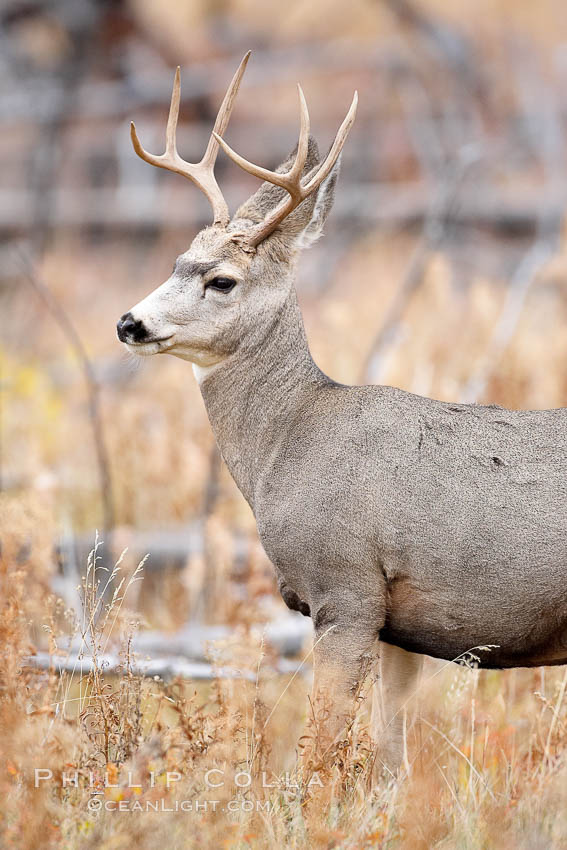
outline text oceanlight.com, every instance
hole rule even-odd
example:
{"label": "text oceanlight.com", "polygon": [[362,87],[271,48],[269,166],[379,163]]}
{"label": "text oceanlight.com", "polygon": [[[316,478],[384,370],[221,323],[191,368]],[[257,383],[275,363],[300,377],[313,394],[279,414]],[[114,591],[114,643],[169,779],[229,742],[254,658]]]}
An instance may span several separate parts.
{"label": "text oceanlight.com", "polygon": [[198,813],[224,811],[233,812],[274,812],[275,804],[269,800],[256,800],[232,799],[227,801],[213,800],[177,800],[169,802],[163,799],[157,800],[108,800],[93,796],[88,802],[87,807],[90,812],[111,811],[136,813],[149,812],[189,812]]}

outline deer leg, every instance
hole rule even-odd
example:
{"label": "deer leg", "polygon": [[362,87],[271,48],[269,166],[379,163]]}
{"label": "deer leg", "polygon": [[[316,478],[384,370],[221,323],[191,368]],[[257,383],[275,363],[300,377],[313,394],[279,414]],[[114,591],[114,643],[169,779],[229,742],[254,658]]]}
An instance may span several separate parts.
{"label": "deer leg", "polygon": [[340,601],[327,601],[314,612],[315,631],[313,656],[314,660],[314,674],[308,721],[311,728],[307,745],[312,751],[315,747],[320,755],[330,754],[356,707],[356,698],[359,693],[363,678],[375,668],[377,636],[381,625],[378,605],[369,605],[365,611],[359,599],[352,608],[343,596]]}
{"label": "deer leg", "polygon": [[379,647],[380,666],[379,675],[373,686],[372,711],[372,729],[374,742],[377,748],[375,767],[375,776],[385,771],[388,775],[397,775],[403,760],[407,764],[406,734],[408,711],[408,705],[417,688],[424,657],[388,644],[380,642]]}

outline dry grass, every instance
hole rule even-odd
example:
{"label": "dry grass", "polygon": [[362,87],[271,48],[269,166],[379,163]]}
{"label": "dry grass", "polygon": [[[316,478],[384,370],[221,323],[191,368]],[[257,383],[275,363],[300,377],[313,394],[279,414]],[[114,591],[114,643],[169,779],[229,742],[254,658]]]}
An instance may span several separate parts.
{"label": "dry grass", "polygon": [[[181,680],[167,683],[132,675],[130,638],[139,618],[126,608],[128,592],[142,571],[125,581],[116,567],[117,589],[110,603],[102,604],[102,591],[109,577],[92,554],[82,589],[82,612],[64,611],[56,599],[38,591],[44,580],[45,560],[31,554],[42,551],[38,507],[30,503],[4,527],[1,578],[2,651],[0,721],[6,769],[0,774],[2,847],[29,848],[61,848],[313,847],[504,848],[564,847],[567,839],[567,675],[564,670],[488,672],[430,661],[416,698],[416,718],[408,732],[408,770],[399,778],[369,790],[368,775],[372,760],[366,732],[367,707],[363,699],[334,764],[316,759],[298,769],[294,746],[302,731],[306,681],[301,677],[280,677],[271,672],[262,643],[241,635],[221,648],[221,660],[230,659],[251,677],[195,686]],[[56,668],[69,634],[83,636],[86,655],[95,659],[94,672],[57,675]],[[116,645],[124,658],[120,675],[107,676],[97,658],[108,645]],[[52,670],[40,672],[26,661],[35,645],[48,645],[53,659]]]}

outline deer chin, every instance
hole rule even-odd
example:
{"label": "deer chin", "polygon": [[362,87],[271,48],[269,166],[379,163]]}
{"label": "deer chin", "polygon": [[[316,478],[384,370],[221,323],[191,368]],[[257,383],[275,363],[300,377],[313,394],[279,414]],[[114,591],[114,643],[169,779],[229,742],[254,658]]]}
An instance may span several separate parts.
{"label": "deer chin", "polygon": [[137,343],[124,343],[126,348],[132,353],[143,357],[166,352],[175,344],[173,337],[174,335],[168,337],[150,341]]}

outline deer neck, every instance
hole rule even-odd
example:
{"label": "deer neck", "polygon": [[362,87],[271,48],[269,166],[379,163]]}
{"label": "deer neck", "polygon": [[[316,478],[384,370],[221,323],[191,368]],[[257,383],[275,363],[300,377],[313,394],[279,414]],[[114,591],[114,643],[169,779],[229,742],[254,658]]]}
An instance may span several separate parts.
{"label": "deer neck", "polygon": [[195,371],[212,428],[221,453],[240,490],[253,509],[256,485],[275,447],[283,440],[297,411],[321,385],[329,382],[313,361],[309,349],[295,290],[292,286],[288,296],[270,327],[260,330],[255,338],[221,363],[204,372]]}

